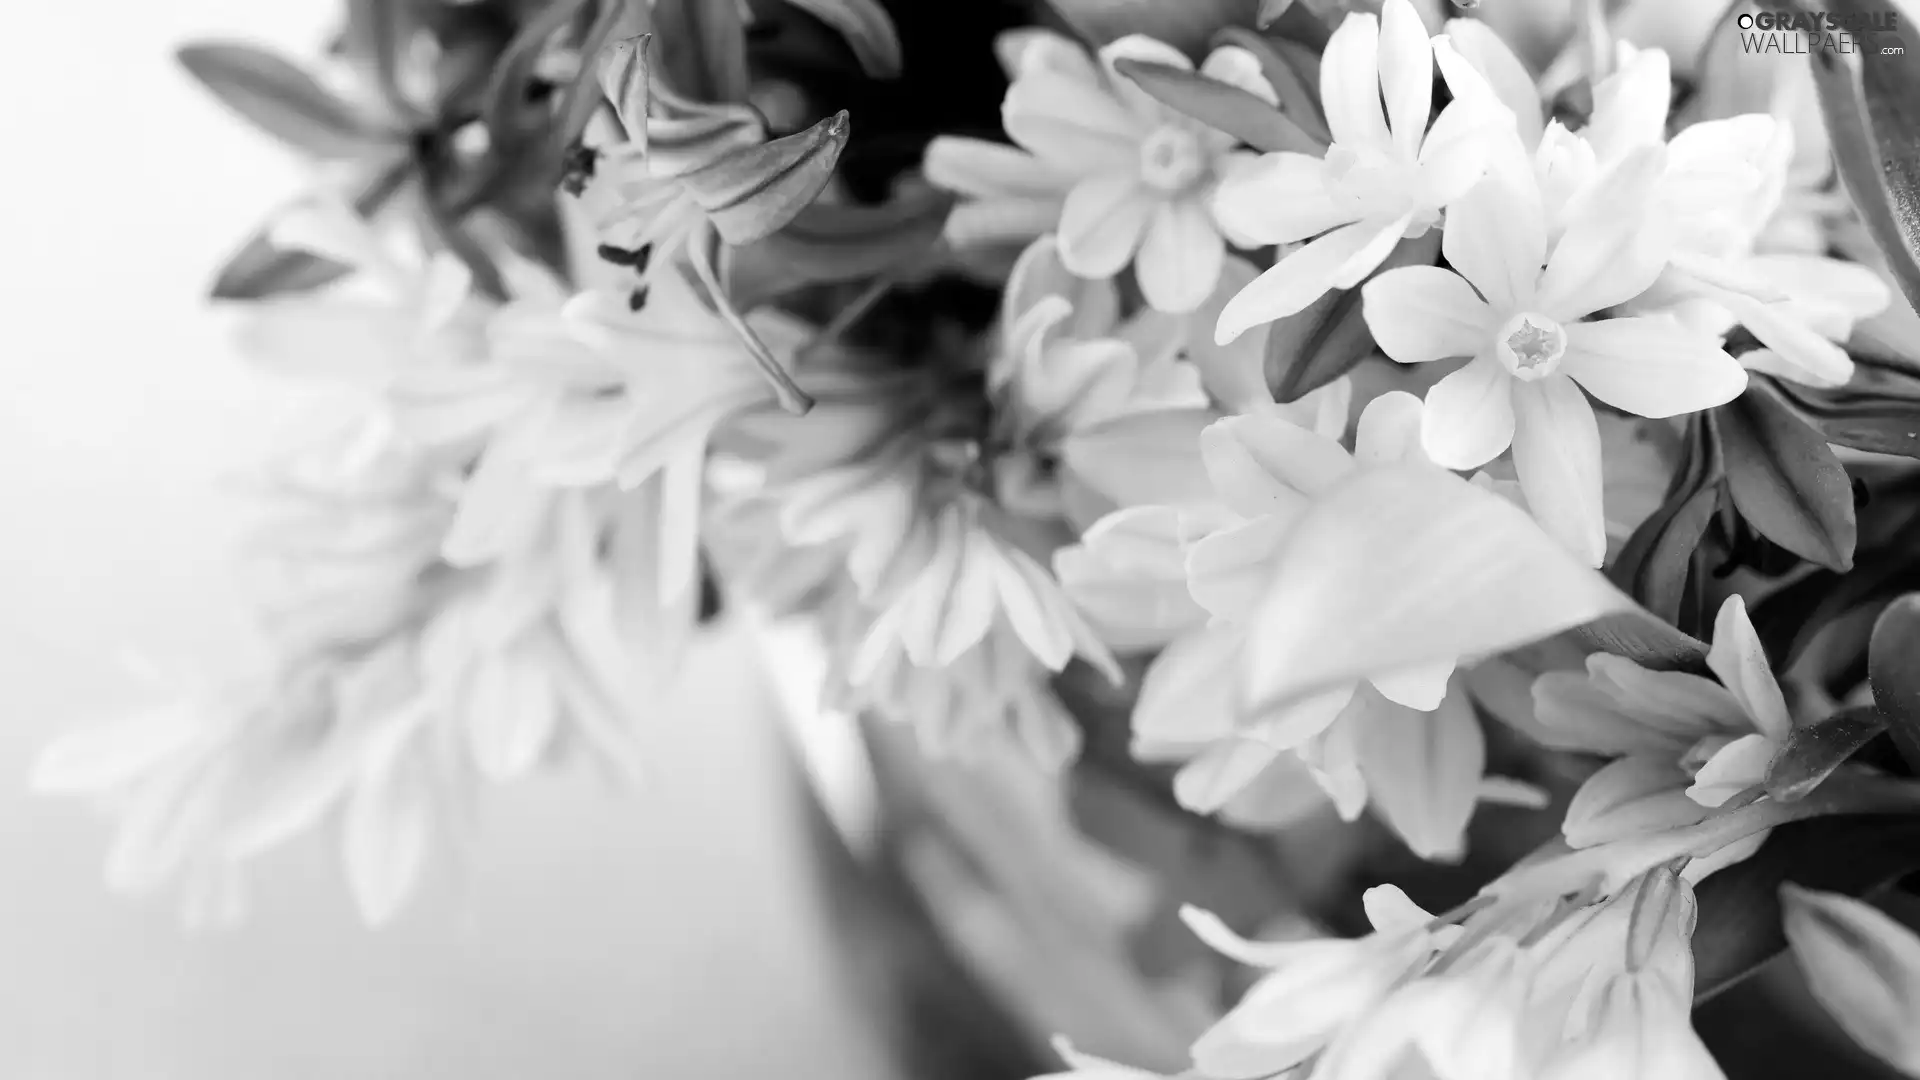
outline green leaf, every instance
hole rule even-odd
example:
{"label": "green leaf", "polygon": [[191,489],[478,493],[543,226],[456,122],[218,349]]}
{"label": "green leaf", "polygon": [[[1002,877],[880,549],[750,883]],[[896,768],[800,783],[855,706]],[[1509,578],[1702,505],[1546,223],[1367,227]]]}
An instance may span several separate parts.
{"label": "green leaf", "polygon": [[[1279,112],[1324,146],[1332,140],[1319,97],[1319,53],[1294,41],[1272,38],[1241,27],[1231,27],[1216,34],[1215,45],[1229,45],[1246,49],[1260,61],[1263,75],[1276,92]],[[1309,14],[1308,20],[1319,25]]]}
{"label": "green leaf", "polygon": [[397,141],[400,136],[334,95],[298,66],[270,52],[250,45],[208,42],[181,46],[176,56],[184,68],[229,108],[297,151],[325,160],[361,158]]}
{"label": "green leaf", "polygon": [[1079,0],[1050,0],[1051,6],[1080,34],[1098,46],[1134,32],[1158,39],[1191,54],[1204,47],[1213,34],[1225,26],[1253,26],[1258,0]]}
{"label": "green leaf", "polygon": [[722,238],[735,246],[760,239],[788,224],[815,199],[831,177],[849,133],[848,114],[844,111],[802,132],[756,146],[739,148],[679,178],[707,215]]}
{"label": "green leaf", "polygon": [[1668,622],[1678,623],[1694,558],[1719,503],[1724,471],[1718,445],[1702,422],[1690,424],[1686,462],[1674,478],[1664,503],[1636,529],[1615,559],[1609,576],[1648,610]]}
{"label": "green leaf", "polygon": [[902,48],[893,20],[878,0],[787,0],[792,4],[835,29],[846,39],[865,72],[873,78],[891,80],[899,77],[902,70]]}
{"label": "green leaf", "polygon": [[[1277,402],[1291,402],[1347,373],[1374,350],[1374,342],[1364,322],[1359,288],[1328,293],[1299,313],[1274,321],[1268,329],[1264,368]],[[1402,266],[1431,265],[1440,245],[1436,229],[1419,237],[1402,240],[1380,267],[1381,271]]]}
{"label": "green leaf", "polygon": [[1887,718],[1873,705],[1842,709],[1823,720],[1794,728],[1770,762],[1764,780],[1766,794],[1783,801],[1795,801],[1807,795],[1858,750],[1887,728]]}
{"label": "green leaf", "polygon": [[1920,375],[1889,364],[1882,364],[1856,357],[1856,375],[1846,386],[1833,389],[1817,389],[1779,381],[1774,387],[1802,418],[1815,427],[1827,442],[1866,451],[1920,459]]}
{"label": "green leaf", "polygon": [[728,268],[728,292],[743,309],[753,309],[773,297],[810,284],[849,282],[892,272],[930,251],[939,239],[954,197],[929,185],[917,184],[904,188],[882,205],[844,205],[816,202],[803,209],[787,226],[756,242],[733,251]]}
{"label": "green leaf", "polygon": [[1854,896],[1866,895],[1891,884],[1920,867],[1920,820],[1865,817],[1823,817],[1779,826],[1754,857],[1712,875],[1697,888],[1698,918],[1693,944],[1696,967],[1695,1003],[1702,1003],[1751,975],[1785,947],[1778,893],[1782,882]]}
{"label": "green leaf", "polygon": [[661,75],[674,90],[709,103],[745,103],[750,86],[745,33],[740,0],[657,0],[653,11],[659,46],[658,58]]}
{"label": "green leaf", "polygon": [[1875,623],[1869,647],[1869,678],[1876,707],[1884,714],[1895,743],[1911,769],[1920,776],[1920,593],[1911,593],[1896,600],[1883,611]]}
{"label": "green leaf", "polygon": [[[1881,56],[1879,35],[1869,32],[1853,55],[1814,49],[1810,58],[1836,165],[1850,196],[1911,306],[1920,311],[1920,65],[1909,55]],[[1814,0],[1799,5],[1801,11],[1830,10],[1845,16],[1869,16],[1887,9],[1862,0]],[[1888,44],[1898,39],[1888,34]]]}
{"label": "green leaf", "polygon": [[1328,147],[1262,99],[1242,89],[1187,69],[1132,59],[1122,59],[1114,66],[1161,103],[1234,137],[1263,152],[1290,151],[1314,155],[1323,154]]}
{"label": "green leaf", "polygon": [[1645,610],[1610,614],[1571,629],[1566,636],[1588,652],[1598,651],[1630,659],[1640,666],[1651,670],[1705,672],[1708,648],[1706,644]]}
{"label": "green leaf", "polygon": [[1851,567],[1857,535],[1850,478],[1822,437],[1798,416],[1765,381],[1756,380],[1740,398],[1714,411],[1713,419],[1724,453],[1729,493],[1737,510],[1758,532],[1800,557],[1842,572]]}

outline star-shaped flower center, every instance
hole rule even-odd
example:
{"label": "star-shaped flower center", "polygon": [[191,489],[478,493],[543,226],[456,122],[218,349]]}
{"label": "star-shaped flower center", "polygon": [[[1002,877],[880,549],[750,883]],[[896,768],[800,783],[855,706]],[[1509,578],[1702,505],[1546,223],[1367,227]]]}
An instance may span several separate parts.
{"label": "star-shaped flower center", "polygon": [[1148,185],[1161,191],[1174,192],[1185,190],[1204,177],[1209,166],[1196,134],[1180,125],[1169,124],[1155,130],[1141,143],[1139,161],[1140,178]]}
{"label": "star-shaped flower center", "polygon": [[1530,381],[1546,377],[1556,370],[1567,346],[1566,332],[1556,320],[1534,313],[1523,313],[1513,317],[1499,330],[1496,350],[1503,363],[1515,377]]}

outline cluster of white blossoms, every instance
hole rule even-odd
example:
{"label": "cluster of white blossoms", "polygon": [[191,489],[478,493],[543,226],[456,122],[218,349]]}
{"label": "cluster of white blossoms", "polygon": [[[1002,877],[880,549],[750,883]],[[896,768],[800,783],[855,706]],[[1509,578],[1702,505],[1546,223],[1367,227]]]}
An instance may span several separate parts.
{"label": "cluster of white blossoms", "polygon": [[[300,451],[277,479],[292,512],[264,534],[263,631],[284,661],[269,673],[50,747],[33,778],[40,790],[97,797],[120,815],[109,877],[128,890],[184,883],[196,913],[235,914],[244,864],[309,829],[337,823],[353,893],[369,921],[392,918],[442,850],[462,844],[485,786],[582,758],[629,778],[646,768],[645,733],[710,589],[731,606],[810,621],[827,652],[824,706],[910,726],[930,758],[994,757],[1066,785],[1094,724],[1059,677],[1076,668],[1127,692],[1126,747],[1188,812],[1257,832],[1368,815],[1417,858],[1460,863],[1480,805],[1557,818],[1561,837],[1436,916],[1390,884],[1366,893],[1367,937],[1255,943],[1198,909],[1183,914],[1200,941],[1263,974],[1190,1048],[1194,1080],[1494,1080],[1720,1076],[1694,1030],[1696,884],[1757,851],[1776,827],[1822,816],[1920,812],[1920,788],[1850,754],[1887,728],[1882,685],[1785,678],[1763,644],[1766,542],[1813,561],[1823,525],[1845,542],[1823,565],[1848,571],[1857,529],[1847,469],[1818,472],[1812,496],[1754,468],[1783,399],[1850,402],[1854,332],[1896,304],[1893,269],[1836,255],[1865,250],[1804,70],[1782,74],[1758,97],[1702,81],[1680,115],[1667,55],[1590,30],[1581,95],[1552,94],[1485,21],[1427,23],[1409,0],[1340,17],[1319,53],[1242,27],[1191,51],[1133,32],[1098,47],[1037,27],[1003,36],[1005,142],[940,134],[920,169],[953,199],[942,237],[906,259],[867,258],[859,240],[885,234],[832,176],[848,115],[780,139],[720,50],[653,42],[683,79],[688,56],[713,64],[697,88],[648,71],[644,36],[571,60],[591,107],[557,208],[562,260],[483,218],[423,249],[407,223],[317,192],[276,223],[274,243],[338,264],[339,282],[257,302],[241,316],[241,346],[263,366],[353,386],[366,414],[345,439]],[[1920,945],[1860,900],[1789,889],[1786,930],[1821,1000],[1856,999],[1842,1022],[1871,1051],[1916,1075]],[[941,273],[998,291],[992,317],[895,316],[911,333],[863,337],[860,319]],[[872,68],[900,64],[878,5],[813,2]],[[1559,762],[1569,803],[1494,752],[1515,741]],[[778,244],[795,221],[839,248],[827,271]],[[1736,555],[1717,576],[1694,555],[1713,517]],[[1073,1077],[1150,1077],[1062,1046]],[[1804,425],[1802,457],[1831,459],[1825,436]],[[1679,574],[1657,605],[1645,579]],[[526,31],[536,53],[559,22]]]}

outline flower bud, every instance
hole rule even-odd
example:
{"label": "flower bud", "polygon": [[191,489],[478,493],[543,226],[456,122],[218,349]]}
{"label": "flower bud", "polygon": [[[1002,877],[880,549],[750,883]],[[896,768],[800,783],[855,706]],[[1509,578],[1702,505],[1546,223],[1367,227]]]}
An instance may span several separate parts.
{"label": "flower bud", "polygon": [[1841,1026],[1861,1046],[1908,1076],[1920,1076],[1920,973],[1920,937],[1870,905],[1841,894],[1808,890],[1786,883],[1781,890],[1785,935],[1814,995]]}

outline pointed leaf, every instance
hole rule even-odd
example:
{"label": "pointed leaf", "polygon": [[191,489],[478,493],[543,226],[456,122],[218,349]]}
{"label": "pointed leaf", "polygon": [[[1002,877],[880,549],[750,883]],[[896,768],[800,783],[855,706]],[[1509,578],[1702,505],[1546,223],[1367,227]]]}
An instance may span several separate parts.
{"label": "pointed leaf", "polygon": [[296,150],[326,160],[361,158],[398,142],[399,136],[333,94],[305,71],[271,52],[249,45],[209,42],[186,45],[177,50],[177,58],[186,70],[231,109]]}
{"label": "pointed leaf", "polygon": [[1704,1002],[1749,976],[1787,946],[1782,930],[1779,890],[1783,882],[1855,896],[1868,895],[1895,882],[1920,867],[1920,820],[1837,816],[1805,820],[1777,827],[1755,856],[1713,874],[1697,887],[1698,914],[1693,946],[1696,965],[1695,1002]]}
{"label": "pointed leaf", "polygon": [[1080,34],[1098,46],[1129,34],[1143,34],[1171,44],[1190,55],[1204,46],[1213,33],[1227,26],[1252,26],[1258,8],[1255,0],[1079,0],[1050,0],[1051,6]]}
{"label": "pointed leaf", "polygon": [[1815,427],[1828,442],[1870,452],[1920,458],[1920,375],[1886,364],[1878,364],[1856,356],[1856,375],[1846,386],[1832,389],[1817,389],[1779,381],[1773,386],[1803,419]]}
{"label": "pointed leaf", "polygon": [[1840,894],[1814,891],[1783,885],[1784,931],[1810,990],[1828,1013],[1862,1047],[1907,1077],[1920,1076],[1920,1027],[1914,1023],[1920,1015],[1920,938],[1913,929],[1869,904]]}
{"label": "pointed leaf", "polygon": [[[1838,171],[1868,230],[1911,306],[1920,311],[1920,67],[1910,55],[1882,55],[1881,46],[1899,44],[1898,35],[1866,32],[1853,53],[1844,55],[1834,50],[1814,49],[1810,58],[1822,110]],[[1820,0],[1797,5],[1806,13],[1834,11],[1836,15],[1861,18],[1868,26],[1873,15],[1885,16],[1886,8],[1857,0]]]}
{"label": "pointed leaf", "polygon": [[897,79],[902,71],[902,48],[893,20],[878,0],[787,0],[792,4],[835,29],[846,39],[865,72],[876,79]]}
{"label": "pointed leaf", "polygon": [[1756,382],[1739,398],[1713,413],[1725,461],[1729,494],[1742,517],[1758,531],[1793,554],[1843,572],[1852,566],[1856,534],[1852,486],[1847,474],[1822,437],[1795,414],[1776,392],[1764,382]]}
{"label": "pointed leaf", "polygon": [[1130,78],[1156,100],[1264,152],[1289,151],[1319,156],[1325,152],[1328,144],[1312,136],[1265,101],[1243,89],[1190,70],[1159,63],[1123,58],[1116,63],[1116,70]]}
{"label": "pointed leaf", "polygon": [[[1215,46],[1229,45],[1248,50],[1260,62],[1263,76],[1277,94],[1279,111],[1313,138],[1324,144],[1332,141],[1319,96],[1319,48],[1310,49],[1294,41],[1273,37],[1240,27],[1230,27],[1216,35]],[[1302,17],[1318,31],[1322,48],[1326,37],[1326,28],[1311,14],[1295,10],[1283,17],[1288,23]]]}
{"label": "pointed leaf", "polygon": [[1871,705],[1842,710],[1818,722],[1796,727],[1769,764],[1765,777],[1765,788],[1768,794],[1784,801],[1795,801],[1807,795],[1850,757],[1887,727],[1887,718]]}
{"label": "pointed leaf", "polygon": [[1277,570],[1250,624],[1250,656],[1285,658],[1285,662],[1253,666],[1245,690],[1250,701],[1281,703],[1376,673],[1504,652],[1606,616],[1638,610],[1629,598],[1547,536],[1525,511],[1496,495],[1435,467],[1409,464],[1363,470],[1312,503],[1288,535],[1276,560]]}
{"label": "pointed leaf", "polygon": [[1869,677],[1875,704],[1888,721],[1889,729],[1909,767],[1920,775],[1920,593],[1912,593],[1897,599],[1884,610],[1875,623],[1869,647]]}
{"label": "pointed leaf", "polygon": [[746,102],[750,84],[741,0],[657,0],[654,6],[654,19],[660,47],[657,59],[662,76],[673,90],[701,101],[724,104]]}
{"label": "pointed leaf", "polygon": [[735,150],[681,177],[682,182],[709,217],[720,236],[730,244],[746,244],[764,237],[788,224],[816,198],[829,180],[848,137],[848,114],[844,111],[802,132],[756,146]]}
{"label": "pointed leaf", "polygon": [[[1290,403],[1346,374],[1374,350],[1375,344],[1363,317],[1360,288],[1327,293],[1300,313],[1274,321],[1267,330],[1265,371],[1276,401]],[[1440,246],[1437,229],[1418,237],[1402,240],[1381,265],[1380,272],[1397,267],[1432,264]]]}
{"label": "pointed leaf", "polygon": [[1705,673],[1708,648],[1705,643],[1678,629],[1646,610],[1638,609],[1602,617],[1570,630],[1566,636],[1590,652],[1597,651],[1623,657],[1651,670]]}
{"label": "pointed leaf", "polygon": [[1614,560],[1608,575],[1654,615],[1677,624],[1695,554],[1718,506],[1724,473],[1719,446],[1703,421],[1697,420],[1689,426],[1686,459],[1676,474],[1662,505],[1636,528]]}

